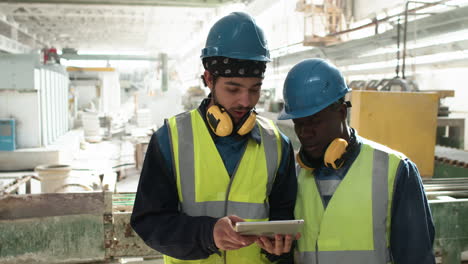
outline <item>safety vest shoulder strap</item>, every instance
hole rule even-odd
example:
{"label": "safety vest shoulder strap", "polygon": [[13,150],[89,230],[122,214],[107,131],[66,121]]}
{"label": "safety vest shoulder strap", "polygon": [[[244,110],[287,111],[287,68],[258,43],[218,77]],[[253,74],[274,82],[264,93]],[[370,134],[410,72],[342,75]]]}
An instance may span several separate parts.
{"label": "safety vest shoulder strap", "polygon": [[368,145],[374,149],[387,153],[390,155],[394,155],[396,157],[400,159],[405,159],[406,157],[404,154],[379,143],[366,139],[363,138],[363,144],[367,144]]}
{"label": "safety vest shoulder strap", "polygon": [[278,128],[276,126],[273,121],[257,115],[257,122],[260,127],[260,131],[262,138],[262,144],[264,144],[265,153],[266,157],[267,167],[269,178],[268,180],[267,193],[269,195],[271,191],[280,162],[282,157],[281,144],[281,139]]}

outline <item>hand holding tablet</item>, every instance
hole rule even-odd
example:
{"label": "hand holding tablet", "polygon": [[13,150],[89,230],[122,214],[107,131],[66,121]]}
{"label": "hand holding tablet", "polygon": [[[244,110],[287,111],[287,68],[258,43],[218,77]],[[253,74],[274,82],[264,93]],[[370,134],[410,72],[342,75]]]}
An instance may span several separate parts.
{"label": "hand holding tablet", "polygon": [[294,236],[298,233],[300,228],[303,224],[305,220],[286,220],[272,221],[250,222],[237,222],[235,226],[235,231],[242,235],[247,235],[264,236],[272,238],[277,234],[286,235],[290,235]]}

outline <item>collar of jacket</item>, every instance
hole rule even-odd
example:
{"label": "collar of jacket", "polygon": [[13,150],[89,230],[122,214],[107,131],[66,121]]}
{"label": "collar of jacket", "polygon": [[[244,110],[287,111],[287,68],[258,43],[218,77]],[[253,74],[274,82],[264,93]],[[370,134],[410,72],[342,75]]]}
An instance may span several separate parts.
{"label": "collar of jacket", "polygon": [[[210,129],[206,119],[206,111],[208,104],[209,106],[210,98],[207,98],[203,99],[199,107],[198,106],[198,111],[200,112],[203,119],[204,120],[208,130],[210,133],[213,139],[214,139],[220,136],[218,136]],[[244,139],[245,137],[249,137],[253,139],[257,144],[261,144],[261,137],[258,125],[256,125],[252,130],[251,132],[243,136],[237,135],[237,134],[229,136],[227,137],[231,137],[235,139]]]}

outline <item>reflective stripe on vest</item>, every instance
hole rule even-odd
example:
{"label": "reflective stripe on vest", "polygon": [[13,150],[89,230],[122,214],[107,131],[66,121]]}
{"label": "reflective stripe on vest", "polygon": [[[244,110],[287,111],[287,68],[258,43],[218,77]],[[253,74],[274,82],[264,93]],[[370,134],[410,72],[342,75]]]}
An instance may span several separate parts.
{"label": "reflective stripe on vest", "polygon": [[371,141],[365,140],[360,153],[349,170],[346,176],[340,184],[325,210],[314,178],[310,171],[301,170],[299,174],[299,189],[295,212],[296,218],[306,219],[302,237],[298,242],[298,247],[300,252],[298,262],[305,263],[326,264],[331,263],[376,263],[387,263],[391,261],[389,250],[390,218],[390,209],[393,192],[393,185],[398,166],[403,155]]}

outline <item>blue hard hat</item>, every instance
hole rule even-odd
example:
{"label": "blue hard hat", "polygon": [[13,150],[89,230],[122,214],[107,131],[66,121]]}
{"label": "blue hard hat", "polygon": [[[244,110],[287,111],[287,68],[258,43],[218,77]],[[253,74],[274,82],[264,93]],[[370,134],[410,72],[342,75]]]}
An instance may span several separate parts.
{"label": "blue hard hat", "polygon": [[242,12],[234,12],[217,21],[212,27],[208,35],[205,47],[202,50],[201,58],[220,56],[231,58],[259,61],[271,61],[266,39],[262,30],[251,16]]}
{"label": "blue hard hat", "polygon": [[289,72],[286,77],[283,89],[283,94],[285,106],[278,118],[280,120],[301,118],[313,115],[345,96],[351,89],[348,88],[342,75],[336,67],[327,61],[320,59],[307,59],[294,66]]}

